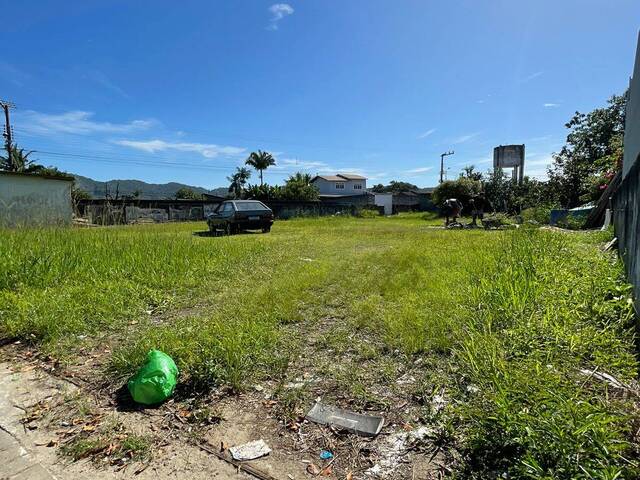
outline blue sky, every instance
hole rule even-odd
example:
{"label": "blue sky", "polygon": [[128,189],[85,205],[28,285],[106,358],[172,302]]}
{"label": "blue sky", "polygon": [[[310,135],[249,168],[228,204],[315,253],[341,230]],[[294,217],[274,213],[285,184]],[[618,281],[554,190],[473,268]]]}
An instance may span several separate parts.
{"label": "blue sky", "polygon": [[586,111],[603,104],[611,94],[624,92],[631,72],[640,21],[639,0],[471,0],[459,1],[395,0],[291,0],[286,3],[256,0],[200,1],[12,1],[2,0],[3,27],[0,31],[0,98],[13,101],[18,107],[13,113],[15,140],[43,163],[100,180],[134,178],[152,182],[178,181],[209,188],[227,185],[225,178],[256,148],[274,152],[279,164],[266,173],[266,181],[276,184],[298,169],[313,173],[356,172],[368,175],[370,184],[397,179],[428,187],[437,183],[440,152],[456,150],[447,160],[449,178],[456,177],[463,166],[473,164],[482,171],[488,170],[494,145],[525,142],[527,149],[527,174],[540,177],[567,134],[564,125],[575,110]]}

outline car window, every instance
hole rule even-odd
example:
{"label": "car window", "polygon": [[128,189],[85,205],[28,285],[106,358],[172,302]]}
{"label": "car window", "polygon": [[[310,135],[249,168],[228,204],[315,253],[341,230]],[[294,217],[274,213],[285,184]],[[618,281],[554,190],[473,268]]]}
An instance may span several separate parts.
{"label": "car window", "polygon": [[254,202],[247,202],[237,203],[236,206],[238,211],[247,211],[264,210],[268,210],[268,206],[267,208],[263,203],[256,201],[252,201]]}
{"label": "car window", "polygon": [[225,202],[223,211],[225,212],[229,212],[233,211],[233,204],[231,203],[226,203]]}

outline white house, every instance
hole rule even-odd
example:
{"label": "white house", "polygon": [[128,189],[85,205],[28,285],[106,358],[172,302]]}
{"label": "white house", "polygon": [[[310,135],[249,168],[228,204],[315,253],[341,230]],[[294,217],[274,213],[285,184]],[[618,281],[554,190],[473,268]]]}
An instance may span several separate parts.
{"label": "white house", "polygon": [[335,195],[339,196],[350,195],[362,195],[366,193],[366,178],[362,176],[353,174],[344,174],[340,173],[335,175],[317,175],[310,182],[318,188],[320,195],[324,196],[329,195]]}

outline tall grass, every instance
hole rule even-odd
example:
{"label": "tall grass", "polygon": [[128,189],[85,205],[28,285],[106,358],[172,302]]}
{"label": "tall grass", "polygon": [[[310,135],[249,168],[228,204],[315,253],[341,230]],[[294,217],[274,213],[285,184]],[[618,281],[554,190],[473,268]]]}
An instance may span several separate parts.
{"label": "tall grass", "polygon": [[[313,360],[309,367],[318,378],[331,374],[337,389],[368,404],[378,401],[370,378],[394,387],[398,361],[426,358],[428,384],[417,386],[425,392],[448,385],[452,414],[465,457],[460,476],[476,478],[631,478],[638,474],[630,431],[636,419],[629,401],[603,383],[578,373],[584,368],[606,372],[626,382],[638,375],[631,330],[632,307],[619,263],[596,248],[601,236],[524,230],[514,232],[448,231],[431,228],[437,219],[411,213],[393,218],[316,218],[277,222],[269,235],[194,236],[205,224],[180,224],[74,230],[46,229],[0,231],[0,337],[23,339],[56,356],[78,357],[83,348],[110,347],[108,376],[123,379],[136,369],[150,348],[161,348],[177,360],[182,382],[201,389],[222,384],[240,390],[259,378],[281,379],[292,360],[306,357],[310,336],[332,351],[330,358]],[[380,373],[368,376],[358,359],[375,361]]]}
{"label": "tall grass", "polygon": [[471,285],[465,332],[455,349],[456,359],[467,384],[480,393],[464,394],[465,402],[460,411],[460,421],[468,427],[467,475],[479,478],[503,474],[511,478],[632,478],[640,473],[631,442],[631,408],[625,399],[602,382],[587,379],[578,372],[584,368],[612,374],[625,382],[637,376],[631,327],[632,311],[629,288],[623,284],[620,265],[585,243],[583,238],[526,230],[511,234],[506,245],[495,253],[491,267]]}

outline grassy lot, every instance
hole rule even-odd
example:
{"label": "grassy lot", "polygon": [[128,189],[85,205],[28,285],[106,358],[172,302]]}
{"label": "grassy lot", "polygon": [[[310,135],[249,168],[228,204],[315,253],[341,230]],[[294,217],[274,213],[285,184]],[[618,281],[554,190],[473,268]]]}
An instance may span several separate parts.
{"label": "grassy lot", "polygon": [[[610,374],[622,382],[632,382],[638,374],[630,325],[632,308],[618,261],[598,249],[603,234],[567,234],[526,229],[512,232],[448,231],[433,228],[440,220],[413,214],[390,218],[337,218],[303,219],[276,223],[271,233],[216,237],[194,234],[206,230],[205,224],[178,224],[67,230],[0,231],[0,337],[20,339],[35,343],[45,352],[72,363],[79,349],[108,345],[112,351],[104,375],[123,377],[134,371],[150,348],[159,348],[176,358],[184,384],[199,390],[222,384],[240,391],[258,381],[284,382],[295,377],[302,367],[320,380],[338,404],[343,398],[359,408],[386,409],[392,401],[380,391],[398,389],[397,379],[412,365],[418,382],[401,390],[418,408],[420,421],[434,427],[434,444],[451,455],[453,468],[460,476],[484,478],[505,473],[511,478],[631,478],[637,475],[635,396],[579,372],[582,368]],[[313,393],[303,390],[280,394],[282,416],[291,415]]]}

